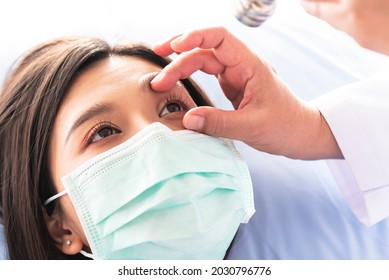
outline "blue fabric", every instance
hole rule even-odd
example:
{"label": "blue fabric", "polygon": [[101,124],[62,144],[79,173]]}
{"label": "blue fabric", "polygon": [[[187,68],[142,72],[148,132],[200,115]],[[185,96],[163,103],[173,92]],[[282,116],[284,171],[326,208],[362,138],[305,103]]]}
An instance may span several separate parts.
{"label": "blue fabric", "polygon": [[4,236],[4,229],[3,225],[0,219],[0,260],[3,260],[8,259],[8,256],[6,244]]}
{"label": "blue fabric", "polygon": [[389,219],[370,227],[364,226],[351,211],[324,161],[317,161],[313,162],[293,160],[257,152],[243,145],[239,145],[243,156],[248,162],[251,170],[255,196],[256,212],[251,219],[248,224],[242,224],[230,249],[229,259],[372,259],[389,259]]}

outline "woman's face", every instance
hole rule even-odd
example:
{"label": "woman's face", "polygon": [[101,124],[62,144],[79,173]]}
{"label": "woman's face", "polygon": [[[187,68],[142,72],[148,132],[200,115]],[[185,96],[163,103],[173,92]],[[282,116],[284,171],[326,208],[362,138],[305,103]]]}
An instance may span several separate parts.
{"label": "woman's face", "polygon": [[[60,179],[89,159],[122,143],[153,122],[160,122],[174,130],[184,129],[182,122],[184,113],[196,106],[189,94],[183,86],[179,84],[173,89],[167,92],[153,92],[150,86],[150,81],[161,69],[151,63],[135,57],[113,56],[95,63],[88,67],[72,84],[58,112],[55,122],[49,150],[49,158],[50,170],[57,192],[64,190]],[[63,239],[57,237],[56,241],[61,247],[66,240],[72,241],[74,251],[65,251],[65,253],[75,253],[81,250],[75,244],[89,246],[69,197],[65,195],[60,198],[60,223],[62,227]],[[79,238],[79,244],[74,238]],[[54,231],[49,227],[49,232]],[[53,230],[58,234],[58,229]]]}

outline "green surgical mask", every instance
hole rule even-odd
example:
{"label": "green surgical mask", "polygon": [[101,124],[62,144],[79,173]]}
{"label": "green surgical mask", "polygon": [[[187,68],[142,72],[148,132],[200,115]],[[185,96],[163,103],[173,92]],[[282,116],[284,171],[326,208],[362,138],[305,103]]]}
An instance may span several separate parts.
{"label": "green surgical mask", "polygon": [[241,222],[247,222],[254,212],[252,185],[247,166],[241,159],[232,141],[213,137],[187,130],[173,131],[160,123],[153,123],[125,142],[91,159],[62,179],[65,190],[48,200],[46,204],[67,192],[75,208],[84,230],[92,252],[91,257],[95,259],[222,259],[226,252]]}

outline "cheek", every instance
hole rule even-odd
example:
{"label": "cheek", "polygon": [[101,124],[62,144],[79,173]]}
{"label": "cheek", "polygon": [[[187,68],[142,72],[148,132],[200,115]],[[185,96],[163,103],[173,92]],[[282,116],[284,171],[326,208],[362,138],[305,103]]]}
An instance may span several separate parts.
{"label": "cheek", "polygon": [[78,218],[76,211],[68,195],[66,195],[62,198],[61,203],[61,209],[64,216],[63,215],[63,220],[65,225],[64,228],[70,231],[83,241],[83,243],[87,246],[89,246],[83,229],[79,219]]}
{"label": "cheek", "polygon": [[183,123],[182,119],[168,120],[164,119],[160,119],[159,122],[160,122],[168,127],[174,131],[181,130],[182,130],[186,129],[183,124]]}
{"label": "cheek", "polygon": [[59,176],[61,169],[60,161],[58,161],[60,155],[57,151],[56,146],[57,148],[55,133],[53,133],[50,143],[48,153],[48,163],[49,167],[48,168],[55,187],[55,190],[58,192],[62,190],[60,185]]}

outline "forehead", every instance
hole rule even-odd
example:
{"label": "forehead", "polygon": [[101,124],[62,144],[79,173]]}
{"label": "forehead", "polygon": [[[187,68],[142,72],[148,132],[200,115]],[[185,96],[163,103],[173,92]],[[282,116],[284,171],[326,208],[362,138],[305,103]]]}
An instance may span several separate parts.
{"label": "forehead", "polygon": [[138,85],[151,74],[159,72],[162,68],[150,62],[140,58],[127,56],[110,56],[110,57],[100,60],[90,65],[86,68],[75,78],[70,86],[61,106],[62,107],[75,102],[78,104],[84,103],[85,104],[91,103],[91,97],[97,97],[102,92],[114,91],[119,88]]}
{"label": "forehead", "polygon": [[103,59],[91,64],[80,73],[73,81],[68,91],[71,92],[78,88],[83,86],[96,87],[100,86],[105,83],[120,82],[139,82],[139,79],[147,73],[160,71],[161,67],[143,59],[137,57],[125,56],[110,56],[110,57]]}

